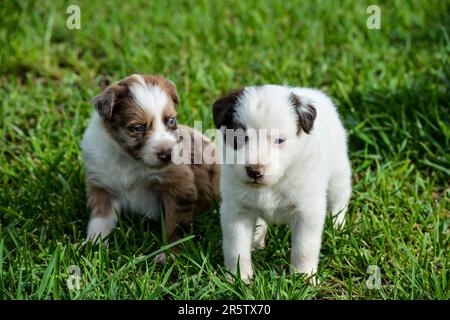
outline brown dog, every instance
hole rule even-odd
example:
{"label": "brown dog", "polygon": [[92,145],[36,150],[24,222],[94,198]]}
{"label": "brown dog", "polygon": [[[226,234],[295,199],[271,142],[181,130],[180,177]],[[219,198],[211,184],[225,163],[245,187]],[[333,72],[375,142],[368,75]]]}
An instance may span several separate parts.
{"label": "brown dog", "polygon": [[[194,214],[210,209],[213,199],[219,200],[218,186],[220,170],[214,155],[214,147],[205,136],[191,128],[177,125],[175,106],[179,104],[179,99],[174,83],[160,76],[132,75],[110,86],[102,93],[94,98],[95,112],[85,133],[81,144],[86,166],[86,182],[88,201],[91,212],[87,235],[88,240],[106,237],[116,225],[116,213],[126,211],[136,212],[153,219],[158,219],[161,213],[160,208],[164,209],[168,240],[173,242],[179,239],[191,222]],[[175,149],[184,151],[188,161],[176,164],[172,156]],[[213,151],[212,158],[205,159],[203,151],[206,147]],[[200,163],[194,164],[195,153],[200,156]]]}

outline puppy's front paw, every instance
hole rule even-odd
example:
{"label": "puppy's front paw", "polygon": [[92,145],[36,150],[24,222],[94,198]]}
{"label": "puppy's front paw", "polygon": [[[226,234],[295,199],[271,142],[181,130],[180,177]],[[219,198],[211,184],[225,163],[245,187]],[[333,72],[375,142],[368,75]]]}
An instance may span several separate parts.
{"label": "puppy's front paw", "polygon": [[[342,209],[337,210],[336,208],[333,209],[332,214],[333,225],[334,229],[339,230],[343,229],[345,227],[346,223],[346,215],[348,208],[347,206],[343,206],[345,207]],[[342,207],[342,204],[341,206],[338,207]]]}
{"label": "puppy's front paw", "polygon": [[153,260],[157,263],[162,264],[166,264],[164,263],[171,261],[169,260],[174,260],[176,256],[176,254],[171,252],[165,253],[167,252],[161,252],[155,256]]}
{"label": "puppy's front paw", "polygon": [[265,240],[264,238],[260,239],[254,239],[252,243],[252,251],[258,249],[262,249],[266,247]]}
{"label": "puppy's front paw", "polygon": [[[241,264],[240,269],[240,278],[246,285],[250,285],[252,279],[254,274],[253,269],[251,265],[245,265]],[[227,280],[233,283],[235,278],[231,274],[227,274],[226,276]],[[237,271],[235,267],[234,269],[236,270],[232,270],[232,273],[237,276]]]}
{"label": "puppy's front paw", "polygon": [[[240,278],[244,284],[249,285],[250,285],[251,281],[253,277],[253,274],[249,275],[250,274],[242,274],[242,272]],[[227,273],[226,278],[229,282],[234,283],[235,279],[236,278],[231,275],[232,274],[228,274]]]}
{"label": "puppy's front paw", "polygon": [[299,274],[297,273],[303,274],[307,277],[309,284],[311,284],[313,286],[319,285],[320,283],[320,281],[317,276],[317,270],[314,268],[307,269],[312,271],[299,271],[297,268],[291,267],[290,272],[291,270],[291,274]]}
{"label": "puppy's front paw", "polygon": [[342,230],[345,226],[346,223],[345,218],[345,214],[341,214],[341,213],[333,217],[333,225],[334,229],[338,230]]}
{"label": "puppy's front paw", "polygon": [[115,220],[109,217],[105,218],[97,217],[90,220],[88,225],[87,236],[86,241],[96,243],[99,241],[104,240],[105,244],[107,244],[107,240],[104,239],[111,233],[115,226]]}
{"label": "puppy's front paw", "polygon": [[107,248],[109,245],[109,239],[108,241],[107,235],[103,235],[102,233],[88,233],[88,234],[84,242],[83,241],[83,245],[86,245],[90,243],[94,245],[98,245],[102,242]]}
{"label": "puppy's front paw", "polygon": [[154,257],[154,261],[160,264],[165,264],[166,260],[166,254],[163,252],[160,253]]}
{"label": "puppy's front paw", "polygon": [[241,279],[246,285],[250,285],[251,281],[253,278],[253,270],[249,270],[252,272],[246,273],[248,272],[244,273],[241,272]]}

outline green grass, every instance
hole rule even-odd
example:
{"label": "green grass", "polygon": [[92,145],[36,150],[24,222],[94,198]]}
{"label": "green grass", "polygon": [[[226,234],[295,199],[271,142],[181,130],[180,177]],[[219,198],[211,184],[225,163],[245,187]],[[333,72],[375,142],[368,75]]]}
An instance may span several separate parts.
{"label": "green grass", "polygon": [[[65,27],[66,9],[73,1],[2,1],[0,12],[0,299],[449,299],[450,147],[449,105],[450,3],[446,1],[375,1],[382,10],[382,30],[368,30],[366,7],[374,1],[172,1],[107,1],[80,1],[82,30],[69,30]],[[211,105],[218,96],[231,89],[250,84],[277,83],[318,87],[332,96],[349,131],[354,190],[345,230],[334,231],[329,220],[324,233],[318,287],[309,286],[302,277],[289,275],[289,231],[287,227],[270,227],[267,249],[253,252],[256,276],[251,286],[227,282],[222,264],[221,234],[217,209],[203,214],[195,220],[194,237],[184,240],[185,254],[163,266],[153,263],[153,254],[162,247],[161,224],[122,217],[108,248],[81,247],[89,215],[84,188],[84,167],[79,148],[80,139],[93,110],[89,100],[106,84],[136,72],[162,74],[175,81],[181,96],[180,121],[190,125],[201,119],[206,127],[212,127]],[[82,273],[80,290],[68,290],[66,283],[70,264],[78,266]],[[381,289],[369,289],[365,284],[370,276],[366,271],[369,265],[379,266],[381,273]]]}

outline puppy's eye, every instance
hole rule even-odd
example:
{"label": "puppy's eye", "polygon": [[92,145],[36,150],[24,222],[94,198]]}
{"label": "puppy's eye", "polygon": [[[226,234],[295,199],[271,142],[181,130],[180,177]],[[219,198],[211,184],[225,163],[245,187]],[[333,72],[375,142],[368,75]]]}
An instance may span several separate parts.
{"label": "puppy's eye", "polygon": [[144,132],[146,128],[145,125],[131,125],[133,126],[129,126],[128,129],[130,132],[137,133],[142,133]]}
{"label": "puppy's eye", "polygon": [[167,127],[171,128],[172,127],[176,125],[176,118],[172,117],[170,117],[167,121]]}
{"label": "puppy's eye", "polygon": [[275,144],[281,144],[285,142],[287,140],[279,138],[275,140]]}
{"label": "puppy's eye", "polygon": [[234,134],[233,143],[234,149],[237,150],[239,149],[248,142],[248,136],[243,129],[237,129]]}

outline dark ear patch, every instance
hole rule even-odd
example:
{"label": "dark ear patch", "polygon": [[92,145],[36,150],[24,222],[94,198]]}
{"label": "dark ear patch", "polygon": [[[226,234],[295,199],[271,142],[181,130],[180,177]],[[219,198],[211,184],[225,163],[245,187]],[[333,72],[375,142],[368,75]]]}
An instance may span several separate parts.
{"label": "dark ear patch", "polygon": [[166,83],[167,90],[171,98],[175,105],[177,105],[181,102],[180,101],[177,91],[176,86],[169,80],[165,79]]}
{"label": "dark ear patch", "polygon": [[92,99],[92,103],[95,107],[98,113],[104,120],[108,120],[111,118],[113,110],[114,104],[116,98],[115,93],[113,87],[108,87],[106,90]]}
{"label": "dark ear patch", "polygon": [[229,128],[233,128],[233,114],[235,110],[236,105],[240,96],[244,93],[244,89],[240,89],[235,91],[234,91],[227,95],[220,98],[214,102],[213,107],[213,117],[214,123],[217,129],[219,129],[223,126]]}
{"label": "dark ear patch", "polygon": [[301,130],[308,134],[310,133],[313,128],[314,122],[317,116],[317,112],[314,106],[310,103],[305,102],[298,96],[293,93],[291,93],[289,98],[291,103],[295,108],[298,118],[298,130],[297,134],[300,134]]}
{"label": "dark ear patch", "polygon": [[99,115],[106,121],[111,119],[115,106],[127,96],[128,92],[128,87],[131,82],[131,79],[127,78],[115,84],[111,85],[100,94],[93,98],[92,102],[96,109]]}

